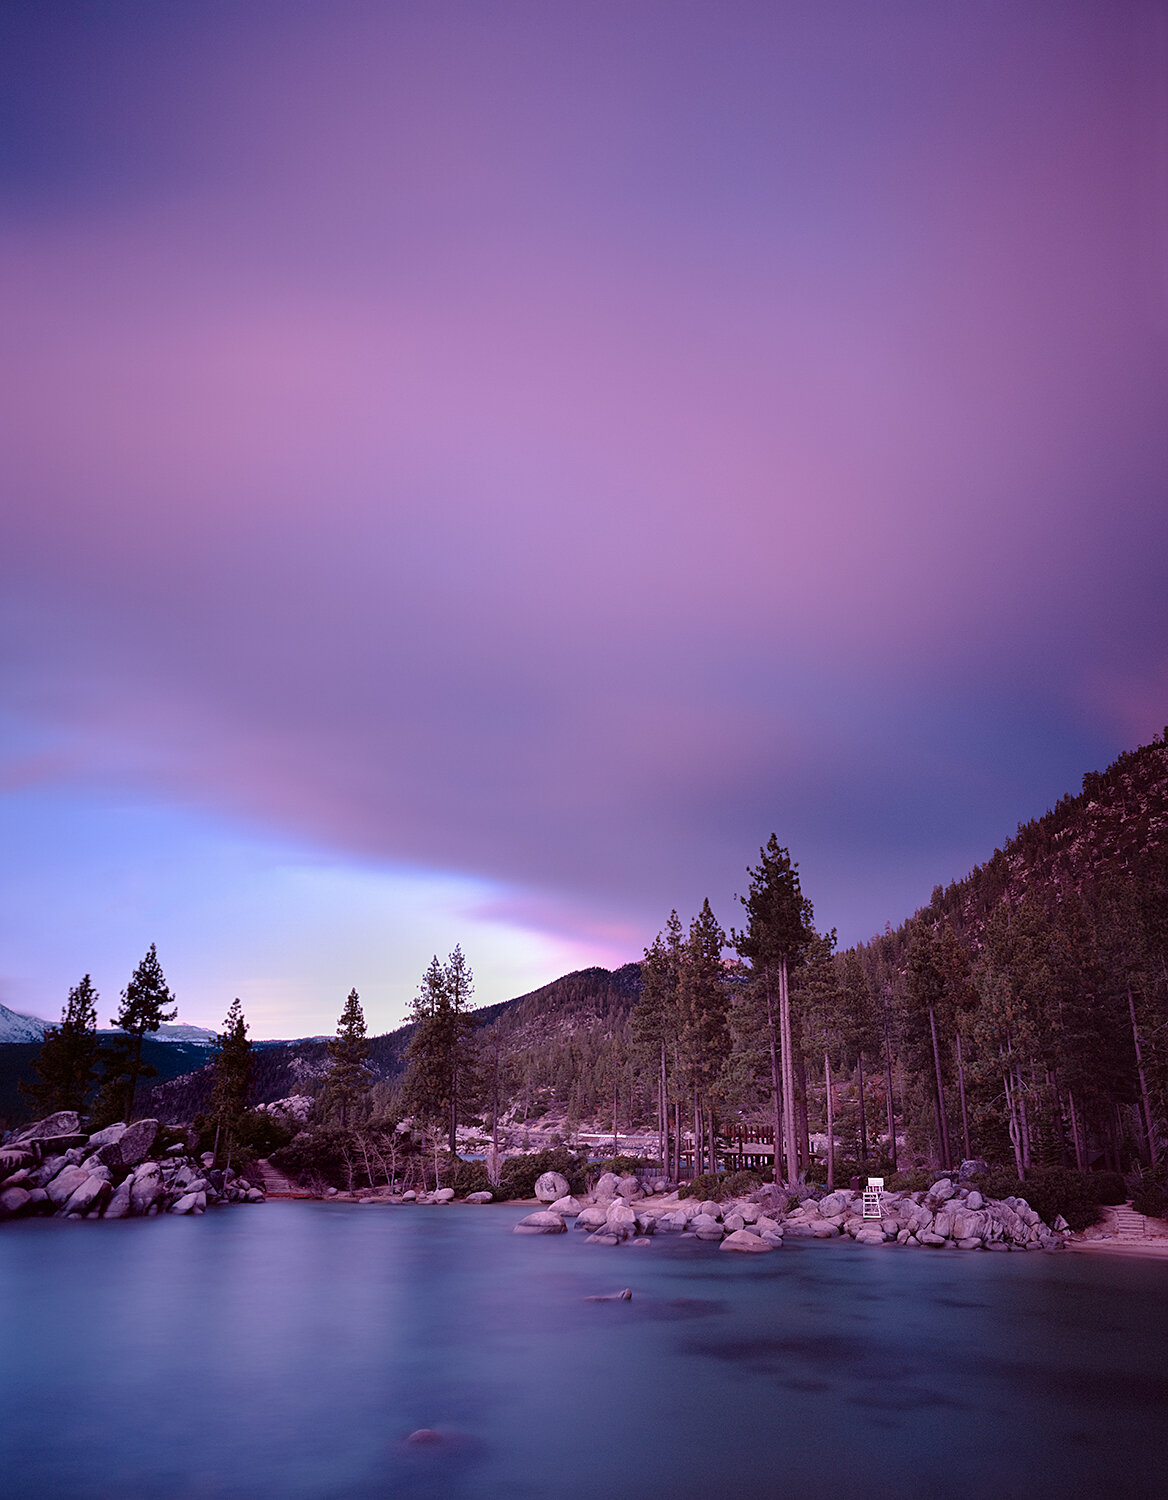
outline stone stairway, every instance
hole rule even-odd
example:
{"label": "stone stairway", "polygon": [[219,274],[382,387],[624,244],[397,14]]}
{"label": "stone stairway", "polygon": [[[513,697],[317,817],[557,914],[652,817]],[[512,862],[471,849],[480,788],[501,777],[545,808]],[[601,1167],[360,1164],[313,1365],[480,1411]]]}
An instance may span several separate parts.
{"label": "stone stairway", "polygon": [[254,1173],[259,1177],[259,1184],[268,1198],[308,1198],[312,1195],[300,1187],[266,1159],[260,1159],[255,1164]]}
{"label": "stone stairway", "polygon": [[1125,1238],[1143,1238],[1154,1232],[1154,1227],[1146,1216],[1135,1211],[1129,1203],[1111,1208],[1108,1212],[1109,1222],[1108,1226],[1115,1235]]}

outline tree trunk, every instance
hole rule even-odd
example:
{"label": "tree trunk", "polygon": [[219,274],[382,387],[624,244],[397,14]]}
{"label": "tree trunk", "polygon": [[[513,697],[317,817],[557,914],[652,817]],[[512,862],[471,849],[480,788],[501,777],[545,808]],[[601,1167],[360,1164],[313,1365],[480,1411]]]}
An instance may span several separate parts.
{"label": "tree trunk", "polygon": [[961,1041],[960,1032],[955,1033],[960,1103],[961,1111],[965,1160],[970,1160],[972,1156],[969,1129]]}
{"label": "tree trunk", "polygon": [[1069,1087],[1067,1094],[1070,1123],[1077,1170],[1082,1173],[1085,1169],[1085,1155],[1080,1133],[1073,1092]]}
{"label": "tree trunk", "polygon": [[782,1137],[781,1108],[782,1092],[780,1084],[779,1065],[772,992],[768,971],[765,990],[771,1076],[773,1128],[773,1178],[777,1183],[781,1178],[781,1147]]}
{"label": "tree trunk", "polygon": [[1021,1134],[1013,1092],[1010,1084],[1009,1071],[1003,1074],[1008,1114],[1008,1132],[1014,1154],[1017,1174],[1020,1180],[1025,1180],[1025,1172],[1021,1148]]}
{"label": "tree trunk", "polygon": [[783,1139],[786,1180],[793,1185],[798,1179],[798,1159],[795,1108],[795,1089],[787,967],[785,959],[779,962],[779,1014],[782,1075]]}
{"label": "tree trunk", "polygon": [[663,1038],[660,1049],[660,1078],[659,1082],[660,1098],[660,1110],[662,1133],[662,1161],[664,1174],[667,1179],[671,1178],[670,1163],[670,1141],[668,1109],[667,1069],[666,1046]]}
{"label": "tree trunk", "polygon": [[1020,1065],[1015,1063],[1015,1072],[1017,1091],[1018,1115],[1021,1133],[1022,1160],[1025,1171],[1029,1172],[1032,1162],[1031,1140],[1024,1088]]}
{"label": "tree trunk", "polygon": [[805,1061],[801,1048],[795,1048],[795,1061],[797,1072],[797,1090],[796,1109],[799,1133],[799,1153],[801,1174],[805,1174],[811,1158],[808,1110],[808,1093]]}
{"label": "tree trunk", "polygon": [[1154,1170],[1158,1163],[1158,1156],[1141,1045],[1141,1040],[1137,1021],[1131,984],[1127,988],[1127,994],[1140,1091],[1144,1126],[1149,1164]]}
{"label": "tree trunk", "polygon": [[935,1071],[936,1107],[939,1139],[938,1143],[942,1158],[941,1166],[947,1169],[951,1166],[951,1154],[946,1116],[941,1065],[934,1008],[930,1005],[929,1014]]}
{"label": "tree trunk", "polygon": [[860,1148],[861,1165],[867,1166],[869,1155],[867,1133],[865,1092],[862,1051],[857,1057]]}
{"label": "tree trunk", "polygon": [[888,984],[882,985],[882,1023],[886,1080],[886,1103],[888,1138],[888,1158],[893,1171],[897,1171],[897,1152],[891,1047],[890,1026],[888,999]]}
{"label": "tree trunk", "polygon": [[834,1189],[834,1124],[833,1091],[829,1056],[826,1050],[824,1056],[824,1065],[826,1104],[827,1192],[831,1193]]}

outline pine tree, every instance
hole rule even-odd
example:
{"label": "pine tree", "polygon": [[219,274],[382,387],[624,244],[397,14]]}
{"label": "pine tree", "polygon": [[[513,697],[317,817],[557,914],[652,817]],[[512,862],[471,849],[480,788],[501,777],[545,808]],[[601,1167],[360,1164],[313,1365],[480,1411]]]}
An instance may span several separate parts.
{"label": "pine tree", "polygon": [[151,944],[146,954],[132,974],[130,982],[122,993],[122,1002],[118,1014],[110,1022],[125,1034],[103,1052],[103,1083],[97,1110],[113,1119],[131,1120],[136,1089],[140,1079],[156,1076],[158,1070],[141,1060],[145,1034],[156,1032],[162,1024],[173,1021],[177,1013],[174,997],[167,985],[158,959],[155,945]]}
{"label": "pine tree", "polygon": [[232,1145],[248,1105],[254,1065],[252,1049],[240,1000],[237,996],[229,1008],[222,1031],[218,1036],[212,1064],[214,1078],[211,1111],[216,1123],[214,1152],[218,1161],[221,1144],[226,1144],[226,1163],[230,1164]]}
{"label": "pine tree", "polygon": [[366,1024],[356,988],[350,991],[338,1021],[336,1037],[328,1042],[328,1052],[334,1063],[324,1081],[321,1098],[327,1111],[335,1109],[342,1129],[346,1128],[352,1108],[368,1091],[372,1075],[366,1063],[369,1053],[369,1044],[366,1038]]}
{"label": "pine tree", "polygon": [[730,1052],[729,1003],[720,956],[727,940],[706,899],[698,916],[694,918],[681,950],[678,988],[679,1044],[684,1079],[688,1086],[694,1119],[695,1173],[704,1154],[709,1170],[715,1170],[713,1107],[721,1073]]}
{"label": "pine tree", "polygon": [[46,1028],[41,1051],[32,1066],[40,1081],[29,1084],[21,1080],[19,1087],[45,1114],[60,1110],[84,1111],[94,1084],[98,1051],[96,1031],[96,1005],[99,998],[87,973],[69,993],[60,1024]]}
{"label": "pine tree", "polygon": [[[761,864],[749,870],[751,881],[749,896],[738,898],[748,914],[745,932],[732,932],[731,939],[740,955],[751,963],[765,994],[772,1028],[777,1017],[781,1075],[782,1144],[787,1180],[793,1182],[799,1175],[795,1098],[795,1064],[788,982],[789,969],[800,963],[814,934],[812,903],[802,895],[796,867],[773,833],[766,846],[760,850]],[[779,1134],[776,1128],[775,1150],[775,1178],[779,1178]]]}

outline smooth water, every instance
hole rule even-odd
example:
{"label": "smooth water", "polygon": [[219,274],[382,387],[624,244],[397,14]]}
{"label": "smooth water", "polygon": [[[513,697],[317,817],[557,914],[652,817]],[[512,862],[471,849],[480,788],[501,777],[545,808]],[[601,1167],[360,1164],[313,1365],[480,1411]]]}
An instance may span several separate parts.
{"label": "smooth water", "polygon": [[[106,1223],[25,1221],[0,1229],[0,1492],[33,1500],[159,1500],[174,1497],[448,1500],[594,1495],[613,1500],[710,1495],[987,1498],[1168,1494],[1168,1264],[1066,1254],[995,1255],[799,1242],[757,1258],[663,1235],[647,1248],[586,1246],[582,1233],[524,1238],[508,1232],[522,1212],[502,1207],[399,1208],[279,1202],[186,1217]],[[439,1430],[444,1442],[420,1448],[403,1440],[421,1426]],[[585,1301],[629,1285],[632,1302]]]}

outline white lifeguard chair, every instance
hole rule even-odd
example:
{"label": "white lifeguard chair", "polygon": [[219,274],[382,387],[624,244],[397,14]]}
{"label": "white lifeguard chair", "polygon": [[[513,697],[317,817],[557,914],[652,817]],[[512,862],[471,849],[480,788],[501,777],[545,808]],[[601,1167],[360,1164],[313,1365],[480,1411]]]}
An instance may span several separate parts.
{"label": "white lifeguard chair", "polygon": [[863,1193],[863,1203],[862,1214],[864,1218],[882,1219],[884,1215],[883,1195],[884,1181],[883,1177],[869,1177]]}

